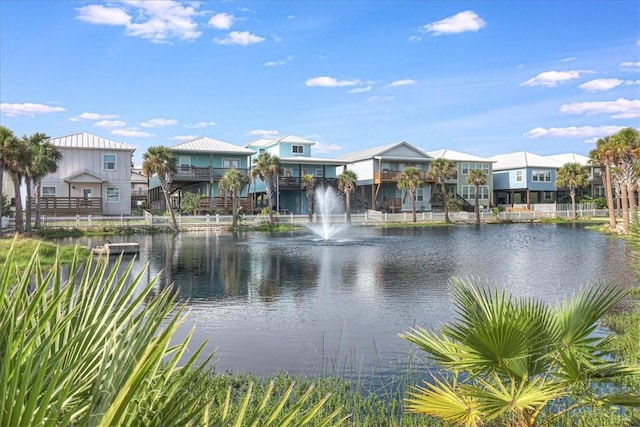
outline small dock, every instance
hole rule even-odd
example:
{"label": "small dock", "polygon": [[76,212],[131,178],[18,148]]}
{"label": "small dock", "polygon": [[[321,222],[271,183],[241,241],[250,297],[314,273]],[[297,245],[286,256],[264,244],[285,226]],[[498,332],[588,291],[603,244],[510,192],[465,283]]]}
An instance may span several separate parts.
{"label": "small dock", "polygon": [[140,248],[138,243],[108,243],[103,246],[99,246],[92,248],[92,254],[102,255],[117,256],[125,254],[139,254]]}

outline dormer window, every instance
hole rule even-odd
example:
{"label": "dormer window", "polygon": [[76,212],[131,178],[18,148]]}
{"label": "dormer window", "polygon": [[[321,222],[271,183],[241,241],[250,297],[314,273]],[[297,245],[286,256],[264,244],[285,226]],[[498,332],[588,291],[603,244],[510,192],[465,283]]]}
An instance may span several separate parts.
{"label": "dormer window", "polygon": [[304,152],[304,146],[302,145],[293,145],[292,148],[292,153],[295,154],[303,154]]}

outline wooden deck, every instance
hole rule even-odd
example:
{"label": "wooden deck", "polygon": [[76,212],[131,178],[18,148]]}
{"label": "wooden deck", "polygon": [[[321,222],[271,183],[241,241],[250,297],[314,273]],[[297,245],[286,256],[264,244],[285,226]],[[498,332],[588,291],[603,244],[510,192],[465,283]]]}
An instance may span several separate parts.
{"label": "wooden deck", "polygon": [[[44,215],[62,216],[67,215],[101,215],[103,212],[102,199],[98,197],[40,197],[40,212]],[[31,209],[35,212],[35,199],[31,199]]]}

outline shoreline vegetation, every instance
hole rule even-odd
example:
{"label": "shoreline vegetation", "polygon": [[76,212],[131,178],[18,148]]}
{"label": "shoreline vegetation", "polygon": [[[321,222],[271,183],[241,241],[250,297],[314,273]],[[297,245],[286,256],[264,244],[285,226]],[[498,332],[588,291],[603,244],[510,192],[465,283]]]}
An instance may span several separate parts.
{"label": "shoreline vegetation", "polygon": [[[279,373],[270,378],[255,377],[245,373],[218,373],[209,365],[197,365],[194,357],[201,349],[191,353],[187,362],[179,367],[176,355],[182,355],[190,338],[170,348],[169,337],[183,318],[184,307],[176,307],[169,292],[152,297],[153,281],[139,294],[128,293],[123,282],[111,276],[100,260],[90,257],[88,248],[58,245],[46,239],[82,236],[88,231],[76,229],[46,230],[26,236],[0,238],[0,279],[5,297],[1,309],[4,346],[11,355],[2,368],[2,388],[13,392],[5,394],[0,419],[14,421],[10,425],[34,425],[54,418],[76,425],[98,425],[102,422],[115,422],[121,426],[132,420],[145,420],[145,425],[166,425],[167,420],[179,421],[180,425],[252,425],[266,425],[269,418],[275,423],[290,419],[292,425],[394,426],[400,427],[456,425],[430,416],[406,413],[408,391],[420,382],[410,370],[386,384],[376,387],[351,382],[330,374],[314,377],[302,377]],[[640,287],[631,291],[632,309],[607,313],[602,322],[614,333],[611,348],[618,359],[631,364],[640,364]],[[572,411],[542,426],[640,426],[640,409],[597,406]],[[67,263],[80,281],[78,294],[87,297],[87,301],[76,301],[60,281],[59,268]],[[293,231],[302,227],[283,224],[242,229],[248,231]],[[613,385],[640,389],[640,375],[635,374]],[[86,262],[95,265],[98,277],[83,275],[78,267]],[[107,383],[113,386],[113,399],[101,399],[101,388]],[[53,347],[68,350],[79,360],[70,360],[51,351]],[[131,348],[126,359],[113,361],[119,346]],[[640,226],[629,237],[636,250],[640,251]],[[121,318],[113,319],[109,308],[130,307]],[[98,332],[107,325],[122,332],[113,338]],[[91,289],[96,280],[104,281],[109,292],[101,293]],[[90,370],[80,354],[89,354],[95,366]],[[508,419],[499,418],[484,425],[503,426]],[[601,222],[591,221],[589,228],[606,231]],[[87,234],[115,234],[117,230],[97,230]],[[25,279],[36,275],[35,290]],[[81,336],[98,336],[96,343],[90,343]],[[632,259],[640,275],[640,257]],[[57,396],[50,391],[59,387],[65,394]],[[136,308],[144,310],[147,316],[137,316]],[[46,310],[56,304],[65,310]],[[171,313],[169,325],[160,323]],[[74,338],[74,328],[80,328],[81,334]],[[58,412],[47,409],[60,404]],[[43,317],[25,319],[24,314]],[[138,283],[142,276],[138,274],[133,283]],[[429,223],[424,226],[446,225]]]}

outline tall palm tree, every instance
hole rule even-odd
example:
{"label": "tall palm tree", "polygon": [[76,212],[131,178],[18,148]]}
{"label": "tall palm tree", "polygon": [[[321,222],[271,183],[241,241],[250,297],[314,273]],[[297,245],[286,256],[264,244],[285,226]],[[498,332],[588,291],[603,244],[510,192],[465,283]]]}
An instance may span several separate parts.
{"label": "tall palm tree", "polygon": [[2,159],[5,168],[9,173],[14,184],[15,200],[15,224],[16,232],[21,233],[25,231],[23,215],[22,197],[21,188],[22,181],[25,175],[25,171],[31,162],[31,153],[23,139],[13,138],[8,141],[5,152],[2,153]]}
{"label": "tall palm tree", "polygon": [[449,198],[445,182],[449,178],[453,177],[456,171],[456,163],[450,160],[443,158],[439,158],[431,162],[427,173],[428,177],[436,181],[436,183],[439,187],[443,200],[443,205],[445,216],[445,220],[448,224],[450,222],[449,215]]}
{"label": "tall palm tree", "polygon": [[616,157],[618,168],[616,176],[621,189],[623,212],[623,227],[625,232],[629,232],[629,225],[632,220],[635,220],[637,212],[636,195],[636,187],[639,176],[636,165],[640,156],[640,132],[633,128],[628,127],[621,130],[611,137],[612,144]]}
{"label": "tall palm tree", "polygon": [[475,214],[475,223],[480,224],[479,196],[479,190],[480,186],[486,185],[487,181],[487,177],[482,169],[476,169],[470,171],[467,177],[467,183],[475,186],[475,195],[474,193],[475,206],[474,210]]}
{"label": "tall palm tree", "polygon": [[422,177],[422,172],[418,169],[414,167],[406,167],[403,171],[397,185],[400,190],[405,190],[409,193],[412,211],[412,221],[417,223],[416,206],[416,190],[423,185],[424,181]]}
{"label": "tall palm tree", "polygon": [[612,164],[614,164],[615,156],[609,136],[605,136],[605,137],[598,139],[596,143],[596,148],[590,151],[589,156],[593,163],[603,168],[604,166],[604,187],[607,207],[609,215],[609,226],[612,230],[616,228],[617,224],[615,212],[615,206],[613,196],[613,183]]}
{"label": "tall palm tree", "polygon": [[16,138],[12,130],[4,126],[0,125],[0,196],[4,195],[3,188],[4,176],[4,172],[6,168],[5,158],[10,157],[11,153],[14,148],[14,144]]}
{"label": "tall palm tree", "polygon": [[314,207],[316,182],[316,178],[311,174],[306,174],[302,176],[301,185],[302,189],[305,190],[309,208],[308,209],[308,218],[309,224],[313,222]]}
{"label": "tall palm tree", "polygon": [[585,168],[576,162],[565,163],[561,168],[558,169],[557,174],[556,187],[567,187],[569,190],[572,203],[572,218],[576,220],[576,190],[584,187],[588,185],[588,174]]}
{"label": "tall palm tree", "polygon": [[237,228],[238,222],[238,194],[244,187],[246,183],[245,177],[237,169],[231,168],[226,171],[223,176],[218,185],[219,189],[230,193],[232,200],[232,228]]}
{"label": "tall palm tree", "polygon": [[38,192],[40,189],[40,181],[49,173],[57,170],[57,163],[61,157],[61,153],[54,146],[47,142],[46,152],[43,146],[44,142],[49,138],[46,134],[38,132],[28,137],[23,135],[23,142],[29,151],[30,161],[26,166],[25,170],[26,196],[26,205],[25,210],[26,214],[25,231],[31,231],[32,213],[32,203],[35,191],[36,209],[37,213],[36,217],[36,226],[38,226],[39,218],[39,205],[40,198]]}
{"label": "tall palm tree", "polygon": [[177,169],[177,162],[172,152],[169,148],[162,146],[151,146],[143,155],[142,172],[148,177],[155,175],[158,177],[161,188],[164,194],[165,202],[171,218],[173,228],[177,231],[178,227],[174,212],[170,202],[170,186],[169,181],[171,174],[176,173]]}
{"label": "tall palm tree", "polygon": [[338,179],[338,186],[341,191],[345,194],[346,214],[347,223],[351,223],[351,195],[354,194],[357,187],[357,176],[355,172],[349,169],[345,169]]}
{"label": "tall palm tree", "polygon": [[451,374],[413,389],[408,400],[408,411],[435,416],[460,425],[475,426],[499,419],[511,426],[533,427],[539,424],[545,425],[571,411],[602,405],[619,405],[640,406],[640,395],[634,390],[617,389],[609,386],[614,379],[640,373],[639,365],[624,365],[611,358],[610,336],[592,336],[599,320],[607,311],[627,295],[631,290],[603,286],[585,289],[572,298],[554,308],[534,299],[517,300],[498,290],[491,290],[468,281],[455,279],[454,284],[454,298],[458,317],[434,332],[419,327],[400,335],[427,353],[430,359]]}
{"label": "tall palm tree", "polygon": [[266,193],[268,205],[268,220],[269,224],[274,224],[273,213],[273,205],[272,196],[275,189],[276,180],[278,179],[278,176],[282,174],[282,169],[280,165],[280,161],[278,157],[267,152],[263,152],[255,159],[251,174],[252,178],[258,178],[265,183]]}

